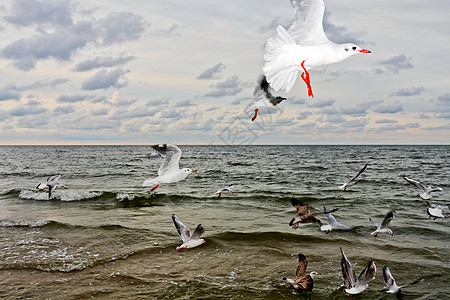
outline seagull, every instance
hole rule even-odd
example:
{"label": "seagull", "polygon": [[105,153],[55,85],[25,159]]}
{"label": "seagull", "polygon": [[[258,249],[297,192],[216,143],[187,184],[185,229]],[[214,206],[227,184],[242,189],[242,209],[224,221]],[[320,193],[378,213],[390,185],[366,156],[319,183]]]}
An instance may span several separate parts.
{"label": "seagull", "polygon": [[199,224],[192,235],[190,231],[181,221],[175,214],[172,214],[172,219],[179,235],[183,243],[175,249],[180,252],[184,252],[188,248],[193,248],[201,245],[207,242],[204,239],[200,238],[205,231],[202,225]]}
{"label": "seagull", "polygon": [[370,234],[374,237],[377,237],[378,233],[389,233],[392,237],[393,235],[393,234],[392,230],[388,228],[389,225],[393,218],[395,218],[395,213],[397,213],[393,210],[391,210],[387,212],[381,224],[381,225],[372,220],[372,219],[370,216],[369,219],[373,225],[377,227],[377,229],[373,232]]}
{"label": "seagull", "polygon": [[[329,225],[322,225],[320,229],[327,234],[329,234],[333,229],[338,230],[350,230],[351,228],[345,225],[339,223],[329,211],[324,206],[324,214],[327,216]],[[333,210],[336,211],[337,209]]]}
{"label": "seagull", "polygon": [[254,112],[254,115],[251,121],[255,121],[257,117],[258,111],[262,109],[267,109],[277,105],[287,98],[279,96],[273,96],[269,90],[269,84],[267,81],[265,76],[262,76],[257,85],[253,93],[254,97],[251,103],[247,107],[245,111],[248,112]]}
{"label": "seagull", "polygon": [[425,279],[421,278],[420,278],[408,284],[400,286],[397,286],[396,282],[391,273],[387,265],[386,264],[383,268],[383,274],[384,280],[386,284],[387,293],[394,293],[401,292],[402,289],[411,285],[413,285],[421,282]]}
{"label": "seagull", "polygon": [[[365,267],[357,278],[353,268],[351,264],[345,255],[341,246],[340,250],[342,255],[341,262],[341,266],[344,282],[345,289],[343,290],[348,294],[354,295],[362,293],[364,291],[368,288],[368,284],[375,278],[376,274],[376,266],[373,261],[369,261],[368,265]],[[362,277],[365,272],[364,279]]]}
{"label": "seagull", "polygon": [[191,173],[196,171],[188,168],[179,169],[179,162],[181,155],[181,150],[177,146],[169,144],[163,144],[159,145],[152,146],[153,152],[147,157],[162,160],[162,163],[158,171],[158,177],[150,179],[144,180],[143,187],[152,186],[151,192],[157,189],[161,183],[172,183],[177,182],[183,180]]}
{"label": "seagull", "polygon": [[432,197],[433,196],[429,194],[432,192],[443,191],[443,189],[439,187],[426,186],[418,181],[412,179],[407,177],[403,176],[404,179],[411,184],[422,190],[424,192],[419,195],[422,199],[427,200],[431,199]]}
{"label": "seagull", "polygon": [[[322,226],[323,225],[321,221],[315,217],[316,215],[323,214],[323,212],[313,213],[310,212],[308,204],[305,204],[300,202],[295,198],[291,198],[291,200],[292,206],[296,208],[296,217],[291,220],[289,224],[293,229],[297,229],[298,228],[300,224],[312,223],[316,223]],[[333,212],[337,210],[338,209],[333,210],[329,212]]]}
{"label": "seagull", "polygon": [[235,194],[233,187],[234,189],[234,184],[232,184],[227,187],[222,188],[217,191],[216,194],[218,194],[218,198],[220,198],[222,194],[232,193],[234,196],[234,192]]}
{"label": "seagull", "polygon": [[291,279],[284,277],[283,276],[283,280],[285,280],[289,283],[295,288],[300,290],[304,290],[311,291],[313,288],[313,279],[317,279],[318,277],[318,272],[314,271],[313,271],[308,274],[306,274],[306,270],[308,263],[306,258],[303,254],[299,253],[298,256],[298,264],[296,273],[296,277],[295,279]]}
{"label": "seagull", "polygon": [[323,0],[290,0],[295,13],[295,18],[292,24],[287,30],[279,24],[276,29],[277,33],[274,37],[268,38],[265,48],[263,71],[270,85],[275,91],[284,90],[288,92],[292,89],[300,73],[302,78],[306,84],[308,89],[308,96],[313,97],[308,70],[314,67],[336,63],[344,60],[355,54],[366,53],[371,53],[371,51],[364,49],[352,43],[338,44],[331,42],[324,33],[323,24],[323,18],[325,7]]}
{"label": "seagull", "polygon": [[429,218],[433,218],[434,221],[437,218],[445,218],[449,216],[450,215],[450,211],[448,206],[444,206],[436,204],[431,204],[431,203],[427,201],[428,206],[430,206],[427,209],[427,213],[429,216]]}
{"label": "seagull", "polygon": [[35,189],[44,190],[48,188],[49,192],[48,198],[50,199],[51,197],[51,195],[55,189],[59,189],[62,188],[67,189],[67,187],[59,182],[59,180],[61,177],[61,175],[54,175],[56,176],[52,176],[47,179],[46,183],[39,183]]}
{"label": "seagull", "polygon": [[327,178],[328,181],[332,184],[339,185],[339,189],[346,191],[347,188],[356,184],[356,181],[355,181],[359,176],[361,174],[365,171],[368,165],[369,164],[365,164],[365,166],[359,171],[357,175],[347,182],[334,182]]}

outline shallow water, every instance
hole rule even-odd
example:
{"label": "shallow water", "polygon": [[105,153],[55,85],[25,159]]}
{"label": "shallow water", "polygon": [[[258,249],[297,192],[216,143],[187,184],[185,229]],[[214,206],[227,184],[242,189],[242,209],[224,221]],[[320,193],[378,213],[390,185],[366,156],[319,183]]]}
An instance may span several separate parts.
{"label": "shallow water", "polygon": [[[198,170],[184,181],[159,187],[153,195],[140,186],[145,179],[156,176],[159,162],[146,159],[151,147],[143,146],[1,146],[0,183],[0,298],[50,298],[54,299],[105,298],[205,299],[209,298],[246,299],[349,299],[342,291],[339,248],[341,246],[359,274],[370,259],[377,263],[377,277],[359,299],[391,299],[395,297],[384,292],[382,268],[387,263],[399,285],[424,276],[424,282],[404,290],[402,299],[445,299],[450,292],[449,235],[449,219],[429,220],[426,211],[427,204],[418,196],[419,190],[405,181],[401,176],[407,176],[426,183],[441,186],[445,191],[433,194],[432,203],[449,205],[450,146],[181,146],[183,153],[179,166]],[[304,225],[295,231],[287,225],[295,212],[289,201],[292,195],[308,203],[313,210],[340,208],[334,215],[342,224],[359,226],[356,230],[345,232],[333,231],[326,236],[316,225]],[[321,273],[311,293],[298,293],[280,278],[295,276],[297,253],[304,253],[309,261],[308,270]],[[179,253],[174,249],[181,243],[171,219],[173,212],[192,230],[201,222],[205,228],[205,245]],[[368,219],[369,215],[379,222],[391,207],[398,213],[391,225],[394,235],[380,235],[375,239],[370,234],[374,229]],[[62,174],[61,182],[69,189],[55,191],[50,201],[47,193],[34,189],[38,183],[55,174]],[[327,182],[326,178],[346,180],[354,176],[366,162],[370,164],[357,184],[345,192]],[[237,194],[217,197],[214,192],[232,182]]]}

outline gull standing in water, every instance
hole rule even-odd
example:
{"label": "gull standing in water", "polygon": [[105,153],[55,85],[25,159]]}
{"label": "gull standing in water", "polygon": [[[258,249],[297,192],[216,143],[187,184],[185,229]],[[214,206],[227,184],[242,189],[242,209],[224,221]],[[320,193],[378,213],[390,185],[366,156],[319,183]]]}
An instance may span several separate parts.
{"label": "gull standing in water", "polygon": [[255,121],[257,117],[258,111],[262,109],[267,109],[273,107],[277,105],[287,99],[280,96],[273,96],[269,90],[270,88],[265,76],[262,76],[257,85],[253,93],[254,97],[251,103],[245,109],[246,113],[254,112],[254,115],[251,121]]}
{"label": "gull standing in water", "polygon": [[181,150],[177,146],[169,144],[163,144],[159,145],[152,146],[153,151],[148,157],[162,160],[162,163],[158,171],[158,177],[150,179],[145,180],[142,187],[147,187],[152,186],[151,192],[158,188],[161,183],[172,183],[177,182],[183,180],[191,173],[196,171],[188,168],[179,169],[179,162],[181,155]]}
{"label": "gull standing in water", "polygon": [[56,175],[51,177],[49,177],[46,182],[47,183],[39,183],[36,188],[40,190],[48,189],[49,190],[48,197],[50,199],[52,194],[55,189],[59,189],[62,188],[67,189],[67,187],[59,182],[59,180],[61,177],[61,175]]}
{"label": "gull standing in water", "polygon": [[431,192],[443,191],[443,189],[439,187],[426,186],[418,181],[415,180],[404,176],[403,178],[408,182],[423,191],[422,192],[419,196],[423,199],[426,200],[428,200],[432,198]]}
{"label": "gull standing in water", "polygon": [[366,169],[368,165],[369,164],[365,164],[365,166],[359,171],[357,175],[347,182],[339,182],[331,181],[331,180],[327,178],[328,181],[333,184],[338,185],[339,185],[339,189],[346,191],[347,188],[357,183],[355,181]]}
{"label": "gull standing in water", "polygon": [[429,218],[433,218],[434,221],[437,218],[445,218],[449,216],[450,215],[450,211],[448,206],[444,206],[436,204],[433,204],[427,201],[428,206],[430,206],[427,209],[427,213],[429,216]]}
{"label": "gull standing in water", "polygon": [[386,285],[387,293],[394,293],[401,292],[402,289],[421,282],[425,279],[421,278],[420,278],[408,284],[400,286],[397,286],[396,282],[389,269],[387,265],[386,264],[383,268],[383,274],[384,280]]}
{"label": "gull standing in water", "polygon": [[181,221],[174,213],[172,219],[179,235],[183,243],[175,249],[180,252],[184,252],[188,248],[193,248],[201,245],[207,242],[200,237],[205,231],[202,225],[199,224],[192,235],[190,231]]}
{"label": "gull standing in water", "polygon": [[369,219],[370,221],[377,229],[373,232],[370,234],[374,237],[377,237],[378,233],[389,233],[392,237],[393,235],[393,231],[390,229],[388,227],[393,218],[395,218],[395,211],[393,210],[391,210],[387,212],[381,224],[381,225],[372,220],[372,219],[370,216]]}
{"label": "gull standing in water", "polygon": [[313,97],[311,86],[310,77],[308,70],[314,67],[336,63],[344,60],[355,54],[366,53],[372,53],[369,51],[351,43],[337,44],[330,41],[325,34],[323,27],[323,18],[325,7],[323,0],[290,0],[295,12],[295,18],[292,24],[287,30],[279,24],[276,29],[276,36],[268,38],[265,48],[263,72],[272,88],[276,91],[283,90],[288,92],[292,89],[301,71],[301,77],[307,85],[309,96]]}
{"label": "gull standing in water", "polygon": [[296,273],[296,277],[295,279],[291,279],[284,277],[283,280],[285,280],[289,283],[295,288],[299,290],[303,290],[310,291],[313,289],[313,279],[317,279],[318,277],[318,272],[313,271],[308,274],[306,274],[306,270],[308,263],[307,259],[306,258],[303,254],[299,253],[298,256],[298,263]]}
{"label": "gull standing in water", "polygon": [[222,188],[217,191],[216,194],[218,194],[218,198],[220,198],[222,194],[226,194],[231,193],[234,195],[235,191],[234,193],[234,184],[232,184],[227,187]]}
{"label": "gull standing in water", "polygon": [[[326,207],[324,207],[324,213],[327,217],[329,225],[322,225],[320,229],[327,234],[329,234],[333,229],[336,230],[349,230],[352,228],[337,222],[337,221],[331,213],[331,212],[326,209]],[[336,209],[332,211],[336,211],[338,209]]]}
{"label": "gull standing in water", "polygon": [[[342,256],[341,261],[341,268],[343,276],[345,289],[343,290],[348,294],[354,295],[362,293],[364,291],[368,288],[368,284],[375,278],[376,274],[376,266],[373,261],[369,261],[368,265],[365,267],[357,278],[353,268],[351,264],[344,253],[344,251],[340,248]],[[361,277],[365,274],[363,278]]]}

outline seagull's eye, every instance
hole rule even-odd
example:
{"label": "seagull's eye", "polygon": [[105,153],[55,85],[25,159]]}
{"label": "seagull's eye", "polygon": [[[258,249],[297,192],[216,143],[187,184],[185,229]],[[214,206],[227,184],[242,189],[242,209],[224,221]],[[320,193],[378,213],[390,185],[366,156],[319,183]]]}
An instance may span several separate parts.
{"label": "seagull's eye", "polygon": [[356,50],[358,48],[354,46],[354,47],[351,48],[354,50]]}

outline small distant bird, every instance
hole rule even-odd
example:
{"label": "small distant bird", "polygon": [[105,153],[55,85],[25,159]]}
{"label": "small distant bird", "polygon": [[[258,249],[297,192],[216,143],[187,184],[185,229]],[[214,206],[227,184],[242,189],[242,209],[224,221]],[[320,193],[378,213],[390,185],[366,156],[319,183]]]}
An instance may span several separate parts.
{"label": "small distant bird", "polygon": [[418,181],[412,179],[407,177],[403,176],[404,179],[411,184],[422,190],[422,193],[419,195],[422,199],[427,200],[431,199],[432,197],[433,196],[429,193],[434,192],[443,191],[443,189],[439,187],[426,186]]}
{"label": "small distant bird", "polygon": [[386,264],[383,268],[383,274],[384,280],[386,285],[387,293],[394,293],[401,292],[402,289],[421,282],[425,279],[421,278],[420,278],[408,284],[400,286],[397,286],[396,282],[389,269],[387,265]]}
{"label": "small distant bird", "polygon": [[319,273],[315,271],[313,271],[308,274],[306,274],[306,270],[308,263],[307,259],[306,258],[303,254],[299,253],[298,256],[298,264],[296,273],[296,277],[295,279],[291,279],[284,277],[283,276],[283,280],[285,280],[289,283],[295,288],[299,290],[303,290],[310,291],[313,289],[313,279],[317,279]]}
{"label": "small distant bird", "polygon": [[179,169],[179,162],[181,155],[181,150],[177,146],[169,144],[158,145],[152,146],[153,152],[148,156],[149,158],[158,159],[162,161],[162,163],[158,171],[158,177],[150,179],[145,180],[142,187],[147,187],[152,186],[151,191],[153,191],[158,188],[161,183],[172,183],[184,180],[187,176],[195,171],[188,168]]}
{"label": "small distant bird", "polygon": [[323,0],[290,0],[295,12],[295,19],[287,31],[283,26],[278,25],[276,29],[278,33],[273,37],[268,38],[265,48],[263,71],[270,85],[275,91],[284,90],[288,92],[292,89],[300,73],[302,78],[306,84],[308,89],[308,96],[313,97],[311,86],[310,77],[308,70],[314,67],[336,63],[344,60],[355,54],[366,53],[371,53],[368,49],[363,49],[353,43],[337,44],[329,41],[323,30],[323,18],[325,7]]}
{"label": "small distant bird", "polygon": [[429,216],[429,218],[433,218],[434,221],[437,218],[445,218],[449,216],[450,215],[450,211],[448,206],[444,206],[436,204],[433,204],[427,201],[428,206],[430,206],[427,209],[427,213]]}
{"label": "small distant bird", "polygon": [[377,229],[373,232],[370,234],[374,237],[377,237],[378,233],[389,233],[392,237],[393,235],[393,231],[389,228],[388,227],[393,218],[395,218],[395,213],[397,213],[393,210],[391,210],[387,212],[381,224],[381,225],[372,220],[372,219],[370,216],[369,219],[370,221]]}
{"label": "small distant bird", "polygon": [[231,193],[234,195],[235,191],[234,193],[234,184],[232,184],[227,187],[222,188],[217,191],[216,194],[218,194],[218,198],[220,198],[222,194],[226,194]]}
{"label": "small distant bird", "polygon": [[200,237],[205,231],[202,225],[199,224],[192,235],[190,231],[181,221],[174,213],[172,219],[179,235],[183,243],[175,249],[180,252],[184,252],[188,248],[193,248],[201,245],[207,242]]}
{"label": "small distant bird", "polygon": [[[352,228],[345,225],[341,224],[338,222],[337,221],[331,213],[331,212],[326,209],[326,207],[324,207],[324,213],[327,217],[329,225],[322,225],[320,229],[327,234],[329,234],[333,229],[336,230],[348,230],[352,229]],[[334,211],[338,210],[339,209],[335,209]]]}
{"label": "small distant bird", "polygon": [[365,166],[359,171],[357,175],[347,182],[339,182],[331,181],[331,180],[327,178],[328,181],[332,184],[339,185],[339,189],[346,191],[347,188],[357,183],[355,181],[366,169],[368,165],[369,164],[365,164]]}
{"label": "small distant bird", "polygon": [[60,183],[59,180],[61,177],[61,175],[54,175],[56,176],[49,177],[46,182],[47,183],[39,183],[36,188],[36,189],[43,190],[47,189],[49,190],[48,197],[50,199],[52,194],[55,189],[60,189],[62,188],[67,189],[67,187],[63,184]]}
{"label": "small distant bird", "polygon": [[253,94],[253,99],[251,103],[245,108],[246,113],[253,112],[255,113],[251,121],[255,121],[259,110],[273,107],[281,103],[282,101],[287,99],[279,96],[273,96],[269,89],[270,89],[269,84],[266,79],[266,76],[262,76],[257,85]]}
{"label": "small distant bird", "polygon": [[373,261],[369,261],[368,265],[365,267],[357,278],[353,268],[351,264],[345,255],[343,250],[340,248],[342,256],[341,261],[341,268],[343,276],[345,289],[343,290],[348,294],[354,295],[361,293],[367,289],[370,282],[375,279],[376,273],[376,266]]}
{"label": "small distant bird", "polygon": [[[293,229],[297,229],[298,228],[300,224],[315,223],[320,224],[318,225],[323,225],[321,221],[315,217],[316,215],[323,214],[323,212],[313,213],[310,212],[308,204],[305,204],[299,201],[295,198],[291,198],[291,203],[294,208],[296,208],[296,217],[291,220],[289,224]],[[338,209],[333,210],[329,212],[333,212],[337,210]]]}

